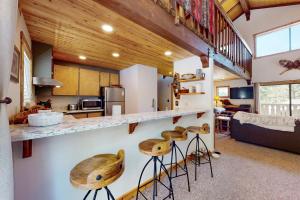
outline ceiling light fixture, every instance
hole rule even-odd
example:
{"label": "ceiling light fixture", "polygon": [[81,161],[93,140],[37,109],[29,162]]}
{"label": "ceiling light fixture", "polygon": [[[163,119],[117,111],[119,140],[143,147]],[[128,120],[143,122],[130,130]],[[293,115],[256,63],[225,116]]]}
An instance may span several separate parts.
{"label": "ceiling light fixture", "polygon": [[114,52],[113,51],[112,56],[116,58],[120,56],[120,54],[116,52]]}
{"label": "ceiling light fixture", "polygon": [[103,31],[109,33],[113,32],[113,30],[114,30],[112,26],[108,24],[103,24],[101,27]]}
{"label": "ceiling light fixture", "polygon": [[79,58],[81,60],[86,60],[87,59],[86,56],[80,55]]}
{"label": "ceiling light fixture", "polygon": [[167,51],[163,54],[165,54],[165,56],[171,56],[172,54],[172,52],[171,51]]}

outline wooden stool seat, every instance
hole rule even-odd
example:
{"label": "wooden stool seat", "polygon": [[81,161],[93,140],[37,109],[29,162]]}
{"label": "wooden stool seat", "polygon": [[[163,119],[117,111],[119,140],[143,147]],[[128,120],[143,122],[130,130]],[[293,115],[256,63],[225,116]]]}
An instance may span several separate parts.
{"label": "wooden stool seat", "polygon": [[181,127],[176,127],[175,130],[171,130],[163,131],[161,135],[164,139],[169,140],[179,141],[183,141],[187,140],[188,136],[187,138],[187,132],[185,128]]}
{"label": "wooden stool seat", "polygon": [[141,152],[147,155],[154,156],[159,156],[164,155],[170,152],[171,150],[171,146],[170,141],[162,139],[149,139],[144,141],[139,144],[139,148],[140,152]]}
{"label": "wooden stool seat", "polygon": [[195,126],[191,126],[187,128],[188,131],[192,133],[199,134],[209,134],[210,130],[209,127],[210,126],[206,123],[202,125],[202,127]]}
{"label": "wooden stool seat", "polygon": [[96,155],[83,161],[78,164],[71,170],[70,175],[70,181],[74,187],[77,187],[85,189],[92,190],[99,189],[105,187],[113,182],[121,176],[124,170],[124,151],[120,150],[117,155],[113,154],[102,154]]}

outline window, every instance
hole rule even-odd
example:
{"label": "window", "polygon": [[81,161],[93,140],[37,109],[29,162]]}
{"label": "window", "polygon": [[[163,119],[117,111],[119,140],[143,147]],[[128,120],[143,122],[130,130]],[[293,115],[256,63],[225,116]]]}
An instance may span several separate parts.
{"label": "window", "polygon": [[260,86],[259,89],[259,105],[260,113],[262,114],[282,116],[292,116],[299,117],[300,115],[300,84],[284,84],[280,85],[276,85]]}
{"label": "window", "polygon": [[228,98],[229,96],[229,87],[227,86],[220,86],[218,87],[217,88],[217,96],[219,96],[221,98]]}
{"label": "window", "polygon": [[23,105],[26,106],[26,105],[31,103],[32,95],[32,76],[31,65],[31,61],[26,53],[26,51],[22,52],[24,53],[22,63],[23,61],[23,74],[24,78],[23,87]]}
{"label": "window", "polygon": [[21,66],[20,75],[21,73],[20,80],[20,94],[21,98],[20,102],[21,110],[24,110],[24,107],[29,107],[33,100],[32,80],[32,62],[31,51],[29,46],[24,36],[23,32],[21,32]]}
{"label": "window", "polygon": [[296,23],[288,26],[264,33],[256,35],[255,41],[256,43],[256,57],[259,57],[271,55],[278,53],[286,52],[294,50],[300,49],[300,23]]}

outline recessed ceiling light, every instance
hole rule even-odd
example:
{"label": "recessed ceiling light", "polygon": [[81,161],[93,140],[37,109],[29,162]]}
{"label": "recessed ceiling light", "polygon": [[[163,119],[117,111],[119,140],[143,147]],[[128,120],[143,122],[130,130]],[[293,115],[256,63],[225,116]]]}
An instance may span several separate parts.
{"label": "recessed ceiling light", "polygon": [[172,72],[169,72],[169,75],[172,75]]}
{"label": "recessed ceiling light", "polygon": [[86,57],[86,56],[81,55],[80,54],[79,59],[84,60],[88,59]]}
{"label": "recessed ceiling light", "polygon": [[119,58],[120,54],[116,52],[114,52],[113,51],[112,56],[117,58],[118,56]]}
{"label": "recessed ceiling light", "polygon": [[172,54],[172,52],[171,51],[167,51],[163,54],[165,54],[165,56],[171,56]]}
{"label": "recessed ceiling light", "polygon": [[113,32],[113,30],[114,30],[112,26],[107,24],[103,24],[101,27],[103,31],[109,33]]}

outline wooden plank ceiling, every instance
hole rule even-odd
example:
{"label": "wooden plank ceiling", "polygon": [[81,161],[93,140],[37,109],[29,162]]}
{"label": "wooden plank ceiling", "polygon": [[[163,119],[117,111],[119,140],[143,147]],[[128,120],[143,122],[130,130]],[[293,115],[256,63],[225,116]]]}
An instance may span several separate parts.
{"label": "wooden plank ceiling", "polygon": [[[20,0],[20,7],[25,19],[32,40],[33,40],[53,45],[54,49],[53,56],[56,59],[102,67],[112,68],[118,70],[137,64],[142,64],[157,67],[159,72],[166,75],[173,70],[173,62],[193,55],[191,53],[159,36],[102,6],[98,3],[92,0]],[[101,29],[102,24],[111,24],[114,28],[113,33],[104,33]],[[163,54],[166,50],[173,51],[172,55],[168,57]],[[118,58],[112,57],[112,52],[118,52],[121,56]],[[79,60],[78,55],[83,55],[88,58],[84,61]]]}
{"label": "wooden plank ceiling", "polygon": [[258,9],[274,7],[285,6],[300,4],[300,0],[218,0],[222,6],[225,11],[232,20],[233,21],[245,13],[245,14],[250,16],[250,11],[253,9]]}

